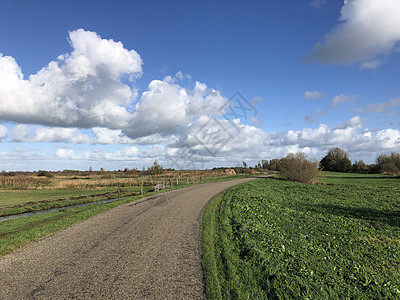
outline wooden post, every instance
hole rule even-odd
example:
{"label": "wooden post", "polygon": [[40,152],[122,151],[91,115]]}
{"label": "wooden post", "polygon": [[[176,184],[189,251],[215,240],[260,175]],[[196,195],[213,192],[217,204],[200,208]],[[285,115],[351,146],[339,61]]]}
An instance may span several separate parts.
{"label": "wooden post", "polygon": [[120,184],[118,181],[118,200],[120,200]]}

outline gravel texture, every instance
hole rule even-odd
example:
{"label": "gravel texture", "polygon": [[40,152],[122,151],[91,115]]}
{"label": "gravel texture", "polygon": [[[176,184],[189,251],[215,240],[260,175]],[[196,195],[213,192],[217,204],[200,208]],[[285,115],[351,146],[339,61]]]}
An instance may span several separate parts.
{"label": "gravel texture", "polygon": [[211,198],[225,189],[252,179],[236,179],[230,181],[198,185],[150,197],[118,207],[67,228],[0,259],[0,299],[162,299],[205,299],[200,253],[200,230],[202,213],[207,203]]}

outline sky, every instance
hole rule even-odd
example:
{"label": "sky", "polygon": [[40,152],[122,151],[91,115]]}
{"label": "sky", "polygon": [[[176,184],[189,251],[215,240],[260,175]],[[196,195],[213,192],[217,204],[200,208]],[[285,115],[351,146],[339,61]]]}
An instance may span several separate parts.
{"label": "sky", "polygon": [[0,170],[10,171],[61,170],[67,169],[82,170],[148,168],[156,159],[164,168],[191,169],[238,166],[245,160],[250,167],[262,160],[285,157],[288,153],[305,152],[310,159],[320,160],[331,147],[339,147],[347,151],[351,160],[374,163],[377,155],[400,151],[400,2],[396,0],[358,0],[336,1],[319,0],[245,1],[164,1],[40,0],[36,1],[2,0],[0,4]]}

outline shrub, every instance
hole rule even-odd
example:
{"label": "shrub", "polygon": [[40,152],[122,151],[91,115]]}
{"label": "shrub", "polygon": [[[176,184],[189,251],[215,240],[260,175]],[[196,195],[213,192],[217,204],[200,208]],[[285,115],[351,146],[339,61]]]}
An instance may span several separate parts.
{"label": "shrub", "polygon": [[104,174],[100,177],[103,179],[114,179],[115,177],[115,175],[111,173],[108,173]]}
{"label": "shrub", "polygon": [[319,173],[318,167],[319,163],[315,161],[308,160],[306,155],[301,152],[300,153],[287,155],[285,158],[281,159],[280,166],[280,172],[283,178],[291,181],[295,181],[303,183],[312,183]]}
{"label": "shrub", "polygon": [[395,164],[391,163],[385,163],[386,164],[382,164],[380,167],[382,173],[387,174],[395,175],[399,173],[399,169],[397,168]]}
{"label": "shrub", "polygon": [[44,176],[48,178],[50,178],[54,177],[54,174],[50,172],[46,171],[39,170],[38,175],[39,176]]}
{"label": "shrub", "polygon": [[361,160],[355,162],[352,167],[352,172],[355,173],[360,173],[364,174],[368,172],[368,168],[366,164]]}

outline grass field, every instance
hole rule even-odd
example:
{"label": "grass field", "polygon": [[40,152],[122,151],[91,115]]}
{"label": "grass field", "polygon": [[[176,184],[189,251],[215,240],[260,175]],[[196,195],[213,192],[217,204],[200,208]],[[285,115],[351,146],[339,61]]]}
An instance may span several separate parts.
{"label": "grass field", "polygon": [[202,243],[204,272],[207,296],[212,299],[400,299],[400,179],[381,175],[370,175],[326,173],[318,180],[325,184],[308,185],[271,178],[262,179],[237,186],[211,201],[204,214]]}

